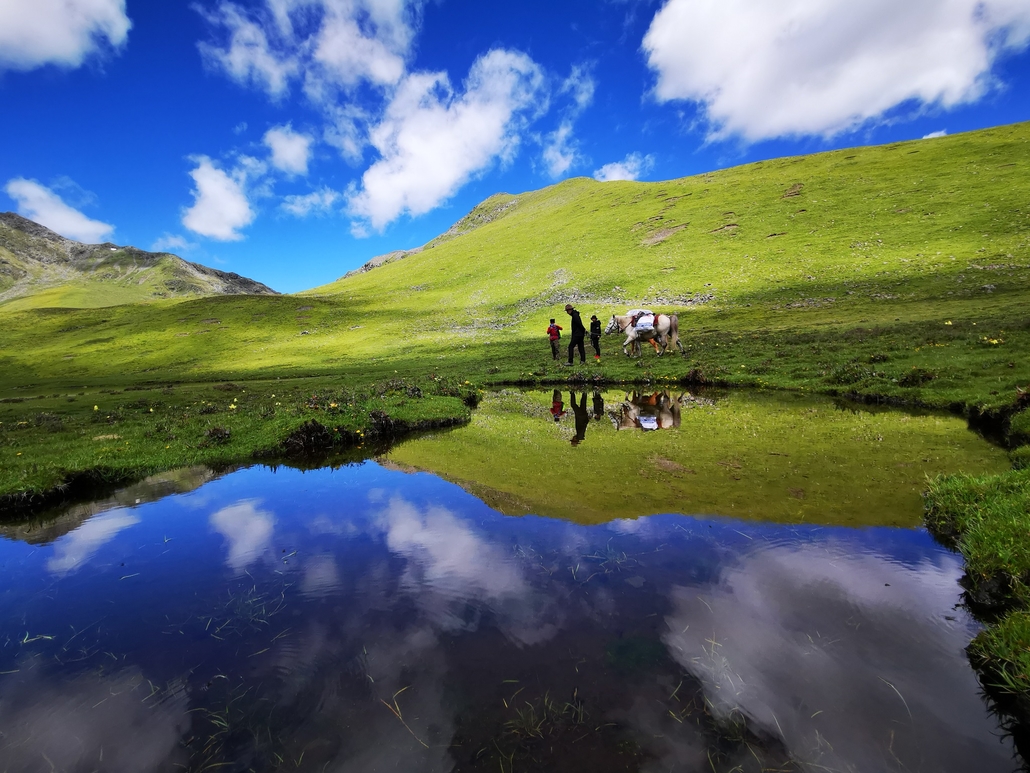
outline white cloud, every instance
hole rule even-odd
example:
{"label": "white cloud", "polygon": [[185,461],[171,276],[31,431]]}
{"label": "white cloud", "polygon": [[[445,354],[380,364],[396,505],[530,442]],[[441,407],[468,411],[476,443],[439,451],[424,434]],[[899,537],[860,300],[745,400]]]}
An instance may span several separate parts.
{"label": "white cloud", "polygon": [[630,153],[622,161],[605,164],[594,172],[593,177],[601,182],[620,180],[637,180],[643,175],[648,173],[654,166],[654,157],[650,155],[643,156],[638,153]]}
{"label": "white cloud", "polygon": [[58,195],[48,188],[35,181],[22,178],[12,178],[6,185],[4,190],[17,204],[18,214],[43,225],[67,238],[87,243],[100,243],[109,237],[115,229],[113,225],[90,219],[84,214],[65,203]]}
{"label": "white cloud", "polygon": [[558,178],[570,168],[577,158],[578,154],[572,136],[573,126],[571,121],[563,121],[557,130],[548,135],[542,155],[549,174],[554,178]]}
{"label": "white cloud", "polygon": [[274,98],[282,97],[289,90],[289,79],[299,71],[299,62],[289,54],[275,51],[264,26],[248,17],[242,8],[232,3],[221,3],[215,12],[205,14],[206,20],[214,27],[223,27],[228,33],[229,40],[222,47],[207,43],[200,43],[199,47],[202,55],[210,64],[225,71],[233,80],[245,85],[253,85],[263,89]]}
{"label": "white cloud", "polygon": [[331,106],[337,89],[350,89],[365,82],[378,86],[394,85],[404,76],[422,0],[267,0],[252,10],[232,2],[220,2],[214,12],[201,12],[220,41],[199,44],[206,61],[239,83],[261,88],[275,99],[287,94],[292,80],[301,81],[305,92],[317,105]]}
{"label": "white cloud", "polygon": [[466,82],[464,94],[455,95],[445,72],[409,74],[399,85],[381,122],[371,130],[370,141],[382,157],[364,173],[360,190],[349,199],[352,215],[369,220],[373,228],[381,229],[405,212],[415,216],[429,211],[454,194],[464,183],[499,159],[505,162],[515,153],[528,113],[539,108],[544,86],[543,72],[533,60],[518,51],[492,50],[475,61]]}
{"label": "white cloud", "polygon": [[352,162],[359,162],[362,156],[362,152],[367,143],[364,132],[364,127],[368,121],[368,114],[358,106],[353,104],[327,106],[326,111],[327,125],[324,131],[323,140],[329,145],[338,149],[343,157]]}
{"label": "white cloud", "polygon": [[331,212],[334,205],[343,198],[341,194],[326,187],[305,195],[289,195],[284,197],[282,209],[295,216],[303,218],[311,214],[325,214]]}
{"label": "white cloud", "polygon": [[[353,86],[364,80],[377,85],[395,85],[405,73],[405,59],[412,37],[412,32],[403,19],[404,4],[395,2],[372,3],[326,4],[325,18],[314,42],[313,61],[321,66],[323,74],[331,81],[347,86]],[[360,10],[380,12],[374,16],[366,17],[365,31],[361,25]]]}
{"label": "white cloud", "polygon": [[270,549],[275,520],[271,513],[258,509],[255,501],[245,500],[224,508],[212,514],[209,518],[211,527],[225,538],[228,544],[227,565],[238,572],[257,560]]}
{"label": "white cloud", "polygon": [[163,233],[159,238],[154,241],[150,248],[151,251],[158,252],[163,252],[176,250],[187,251],[194,249],[197,245],[188,241],[185,237],[175,234]]}
{"label": "white cloud", "polygon": [[313,139],[308,135],[296,132],[288,125],[275,127],[266,132],[263,139],[264,143],[271,150],[271,162],[273,166],[282,171],[295,175],[307,175],[311,150],[311,146]]}
{"label": "white cloud", "polygon": [[946,130],[939,130],[927,134],[922,137],[922,139],[930,139],[943,137],[948,135]]}
{"label": "white cloud", "polygon": [[592,104],[596,87],[596,83],[591,73],[591,68],[584,64],[578,64],[573,66],[570,76],[563,83],[559,93],[572,95],[574,103],[574,112],[576,116]]}
{"label": "white cloud", "polygon": [[658,74],[654,94],[659,101],[686,100],[702,103],[715,138],[737,135],[749,141],[792,135],[832,135],[881,118],[890,110],[908,102],[949,108],[979,99],[991,86],[991,66],[1002,51],[1025,47],[1030,39],[1030,5],[1024,0],[910,0],[901,4],[891,0],[784,0],[775,4],[760,0],[727,0],[717,3],[669,0],[654,18],[642,44],[650,66]]}
{"label": "white cloud", "polygon": [[592,103],[596,85],[588,66],[584,65],[574,65],[570,75],[562,84],[559,93],[572,96],[572,105],[565,111],[561,122],[556,130],[546,136],[542,156],[550,177],[557,178],[564,174],[581,159],[577,143],[573,136],[574,123],[582,112]]}
{"label": "white cloud", "polygon": [[243,239],[238,230],[252,223],[255,214],[250,205],[243,187],[247,172],[239,169],[231,176],[215,166],[209,157],[201,156],[196,158],[197,166],[190,174],[195,183],[194,204],[183,213],[182,222],[185,227],[196,233],[216,240],[229,241]]}
{"label": "white cloud", "polygon": [[121,511],[115,511],[88,520],[76,529],[56,543],[53,556],[47,561],[47,570],[53,573],[62,575],[75,571],[87,562],[104,545],[116,537],[118,533],[138,523],[140,518]]}
{"label": "white cloud", "polygon": [[89,55],[103,51],[105,46],[120,47],[125,43],[131,24],[125,13],[125,0],[34,0],[30,2],[15,0],[0,1],[0,69],[28,70],[47,64],[78,68]]}

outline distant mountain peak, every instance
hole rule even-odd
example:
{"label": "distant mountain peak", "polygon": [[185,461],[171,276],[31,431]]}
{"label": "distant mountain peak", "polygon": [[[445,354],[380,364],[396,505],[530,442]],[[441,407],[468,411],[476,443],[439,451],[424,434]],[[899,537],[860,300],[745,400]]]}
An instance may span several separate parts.
{"label": "distant mountain peak", "polygon": [[[110,305],[164,298],[238,294],[270,295],[278,293],[260,282],[229,272],[225,272],[187,261],[172,253],[147,251],[131,246],[121,246],[113,243],[85,244],[69,239],[34,221],[12,212],[2,212],[0,216],[0,304],[67,286],[81,288],[79,293],[64,294],[70,299],[58,305]],[[30,299],[20,305],[33,306]],[[83,287],[93,288],[91,296]]]}

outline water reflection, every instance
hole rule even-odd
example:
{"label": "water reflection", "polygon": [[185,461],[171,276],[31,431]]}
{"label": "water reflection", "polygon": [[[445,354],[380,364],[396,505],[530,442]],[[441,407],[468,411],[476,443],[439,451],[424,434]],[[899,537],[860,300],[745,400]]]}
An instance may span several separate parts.
{"label": "water reflection", "polygon": [[685,392],[675,396],[668,391],[662,391],[644,395],[635,391],[626,395],[624,400],[610,415],[613,426],[618,430],[637,429],[645,431],[680,428],[682,419],[681,415],[683,406],[697,407],[715,405],[711,398],[698,397]]}
{"label": "water reflection", "polygon": [[509,389],[486,395],[468,426],[454,432],[433,434],[394,446],[386,458],[404,468],[427,470],[459,483],[498,510],[511,515],[537,514],[589,523],[667,512],[703,513],[746,519],[850,525],[919,525],[926,476],[964,472],[979,474],[1010,468],[1005,453],[968,430],[965,420],[944,414],[840,410],[831,400],[801,395],[722,393],[712,395],[662,389],[651,392],[594,392],[588,403],[586,390],[531,392]]}
{"label": "water reflection", "polygon": [[[668,515],[591,527],[542,518],[507,518],[440,478],[367,464],[334,470],[245,469],[186,494],[95,518],[47,547],[0,541],[0,717],[0,759],[9,770],[154,770],[469,771],[554,770],[571,771],[1012,770],[1011,746],[998,740],[962,653],[975,625],[955,608],[959,559],[936,546],[923,531],[779,526]],[[586,393],[571,402],[586,414]]]}
{"label": "water reflection", "polygon": [[259,508],[259,502],[252,500],[244,500],[212,513],[209,519],[212,530],[220,534],[226,540],[228,551],[226,561],[227,565],[238,572],[242,571],[267,551],[271,543],[275,519],[272,514]]}
{"label": "water reflection", "polygon": [[570,401],[574,412],[575,426],[576,433],[570,442],[574,447],[585,439],[585,434],[590,422],[590,418],[588,414],[586,406],[587,395],[584,391],[581,395],[578,405],[574,393],[570,393]]}

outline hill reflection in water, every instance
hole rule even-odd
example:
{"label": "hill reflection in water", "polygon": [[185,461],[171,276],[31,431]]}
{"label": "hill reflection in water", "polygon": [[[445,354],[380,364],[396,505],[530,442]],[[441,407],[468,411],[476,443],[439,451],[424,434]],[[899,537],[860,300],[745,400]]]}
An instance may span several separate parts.
{"label": "hill reflection in water", "polygon": [[903,412],[816,397],[778,393],[709,392],[699,394],[658,388],[647,392],[574,390],[532,391],[510,389],[486,395],[469,427],[419,438],[396,446],[385,458],[400,469],[427,470],[458,483],[501,512],[512,515],[537,514],[589,524],[666,512],[718,515],[750,520],[856,526],[916,526],[922,522],[922,494],[928,474],[1000,472],[1010,468],[1005,452],[969,431],[963,418],[937,412]]}

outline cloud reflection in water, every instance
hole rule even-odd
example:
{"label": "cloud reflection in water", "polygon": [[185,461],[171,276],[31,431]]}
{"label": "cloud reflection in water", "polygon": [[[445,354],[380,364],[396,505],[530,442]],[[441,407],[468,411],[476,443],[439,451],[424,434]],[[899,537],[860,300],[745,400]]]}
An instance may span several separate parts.
{"label": "cloud reflection in water", "polygon": [[56,543],[53,556],[47,560],[47,568],[50,572],[62,575],[76,571],[89,561],[102,546],[115,538],[122,531],[140,522],[139,518],[122,510],[118,510],[91,518]]}
{"label": "cloud reflection in water", "polygon": [[273,513],[258,509],[256,500],[243,500],[212,513],[209,519],[212,529],[222,535],[228,543],[227,565],[239,573],[270,549],[275,520]]}
{"label": "cloud reflection in water", "polygon": [[940,565],[924,561],[915,567],[884,560],[882,556],[855,553],[852,544],[779,545],[745,554],[711,587],[674,586],[670,593],[672,607],[664,640],[682,667],[702,680],[714,711],[725,717],[736,708],[765,731],[782,737],[798,761],[837,770],[977,770],[984,750],[981,740],[994,729],[987,715],[969,703],[977,688],[972,673],[961,668],[961,651],[971,636],[968,618],[956,612],[962,622],[946,622],[941,615],[956,599],[955,582],[960,571],[957,559],[949,557]]}

